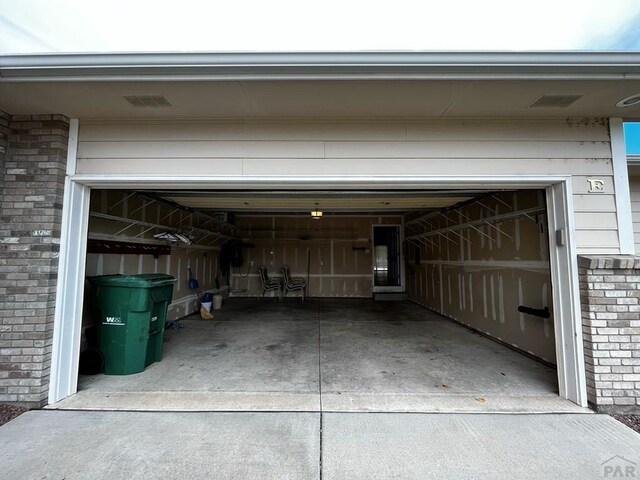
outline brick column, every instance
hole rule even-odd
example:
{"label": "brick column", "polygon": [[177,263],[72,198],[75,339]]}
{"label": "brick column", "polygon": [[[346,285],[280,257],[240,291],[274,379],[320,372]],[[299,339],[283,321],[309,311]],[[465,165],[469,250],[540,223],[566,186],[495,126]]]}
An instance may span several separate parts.
{"label": "brick column", "polygon": [[16,402],[26,406],[39,407],[46,403],[49,377],[62,204],[69,125],[66,117],[59,115],[10,116],[6,158],[0,174],[3,178],[4,187],[0,194],[0,324],[0,402]]}
{"label": "brick column", "polygon": [[0,111],[0,201],[2,198],[4,174],[3,176],[6,155],[8,143],[9,128],[10,116],[6,112]]}
{"label": "brick column", "polygon": [[628,256],[578,256],[587,384],[589,402],[596,410],[604,412],[623,412],[640,413],[640,257]]}

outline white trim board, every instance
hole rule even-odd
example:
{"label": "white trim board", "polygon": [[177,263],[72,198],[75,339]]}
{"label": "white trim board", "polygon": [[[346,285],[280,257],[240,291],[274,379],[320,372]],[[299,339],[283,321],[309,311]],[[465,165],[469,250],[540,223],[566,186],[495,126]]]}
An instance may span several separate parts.
{"label": "white trim board", "polygon": [[635,254],[635,249],[629,181],[627,158],[623,126],[623,120],[619,118],[610,118],[609,123],[611,142],[613,170],[617,221],[620,251],[621,254]]}
{"label": "white trim board", "polygon": [[[136,189],[172,188],[241,189],[273,189],[281,186],[300,190],[322,188],[357,189],[371,188],[380,189],[443,188],[452,189],[472,186],[479,189],[511,188],[546,188],[549,216],[552,284],[560,395],[581,406],[586,406],[586,391],[578,278],[570,176],[450,176],[428,177],[401,176],[285,177],[270,176],[258,177],[227,177],[205,176],[194,177],[122,176],[89,176],[75,175],[67,180],[63,210],[64,221],[55,316],[53,354],[49,403],[54,403],[76,392],[81,318],[84,278],[84,266],[90,187],[103,188],[126,188],[135,185]],[[565,229],[567,242],[562,246],[555,246],[555,231],[559,229]],[[74,224],[81,228],[69,228]]]}
{"label": "white trim board", "polygon": [[[583,407],[587,407],[586,379],[582,332],[582,326],[576,245],[575,240],[575,228],[573,210],[572,179],[568,178],[565,182],[550,186],[546,191],[549,244],[552,284],[554,323],[557,369],[560,395]],[[557,232],[564,229],[564,245],[559,245]]]}
{"label": "white trim board", "polygon": [[193,176],[117,175],[96,175],[78,174],[73,176],[72,180],[93,188],[112,189],[125,188],[134,188],[140,190],[150,190],[162,188],[171,189],[214,189],[218,190],[243,189],[269,190],[279,188],[299,190],[327,189],[331,188],[349,190],[365,189],[382,190],[391,188],[406,189],[453,189],[474,187],[478,189],[492,190],[507,187],[512,189],[525,188],[545,188],[551,184],[562,182],[569,177],[565,175],[492,175],[488,176],[458,175],[422,176],[424,175],[354,176],[261,176],[235,175],[220,176],[206,175]]}
{"label": "white trim board", "polygon": [[77,392],[78,367],[80,351],[85,280],[84,277],[86,258],[90,188],[72,181],[67,178],[65,183],[62,219],[58,276],[56,294],[49,394],[49,404]]}
{"label": "white trim board", "polygon": [[76,174],[77,160],[77,156],[79,133],[79,119],[70,119],[69,124],[68,144],[66,168],[66,175],[69,176]]}

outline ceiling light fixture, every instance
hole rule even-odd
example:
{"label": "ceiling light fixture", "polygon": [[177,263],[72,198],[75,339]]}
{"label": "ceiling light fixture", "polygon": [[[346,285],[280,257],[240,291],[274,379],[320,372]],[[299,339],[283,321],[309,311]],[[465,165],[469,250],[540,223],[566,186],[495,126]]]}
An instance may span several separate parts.
{"label": "ceiling light fixture", "polygon": [[322,218],[323,214],[318,205],[316,202],[314,210],[310,212],[311,216],[314,220],[318,220]]}
{"label": "ceiling light fixture", "polygon": [[639,93],[624,98],[619,101],[616,103],[616,107],[620,108],[624,108],[640,104],[640,93]]}

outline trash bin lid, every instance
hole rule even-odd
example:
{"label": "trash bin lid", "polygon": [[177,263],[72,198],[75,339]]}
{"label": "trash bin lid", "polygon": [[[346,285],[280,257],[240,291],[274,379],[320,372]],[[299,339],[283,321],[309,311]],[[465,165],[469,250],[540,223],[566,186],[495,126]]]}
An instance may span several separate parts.
{"label": "trash bin lid", "polygon": [[172,285],[176,283],[176,279],[170,275],[164,274],[151,274],[123,275],[118,274],[116,275],[109,275],[94,277],[90,279],[92,284],[100,286],[113,286],[139,288],[151,288]]}

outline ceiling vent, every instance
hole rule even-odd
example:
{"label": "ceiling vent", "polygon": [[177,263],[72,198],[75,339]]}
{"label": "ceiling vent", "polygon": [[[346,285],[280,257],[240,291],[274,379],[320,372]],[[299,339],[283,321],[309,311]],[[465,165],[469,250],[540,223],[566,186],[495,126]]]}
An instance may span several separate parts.
{"label": "ceiling vent", "polygon": [[583,97],[583,95],[542,95],[529,105],[530,108],[565,108],[571,105],[579,99]]}
{"label": "ceiling vent", "polygon": [[170,107],[171,105],[169,101],[165,97],[161,95],[131,95],[122,97],[133,106],[136,107]]}

